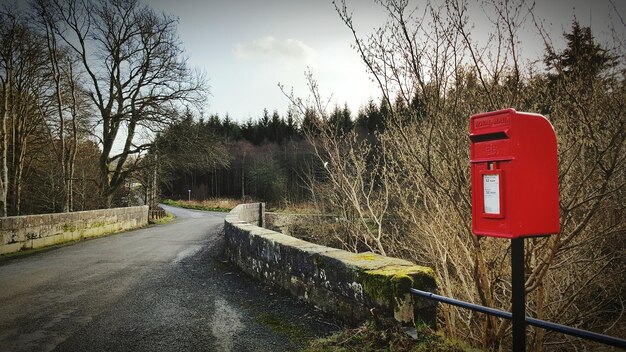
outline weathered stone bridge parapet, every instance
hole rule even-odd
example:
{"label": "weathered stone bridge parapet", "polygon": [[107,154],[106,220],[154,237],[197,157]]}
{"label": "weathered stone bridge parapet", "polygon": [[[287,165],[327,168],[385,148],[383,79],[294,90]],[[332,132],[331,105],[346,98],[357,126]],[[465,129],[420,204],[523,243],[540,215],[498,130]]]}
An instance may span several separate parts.
{"label": "weathered stone bridge parapet", "polygon": [[430,301],[421,300],[409,293],[409,287],[433,292],[437,290],[433,270],[404,260],[382,256],[372,253],[354,253],[315,244],[257,226],[263,220],[264,204],[240,204],[228,214],[225,220],[225,232],[227,253],[230,260],[236,264],[244,271],[258,279],[283,288],[302,299],[315,305],[325,311],[338,315],[345,320],[358,323],[372,318],[389,322],[397,322],[408,325],[419,321],[434,325],[436,304]]}
{"label": "weathered stone bridge parapet", "polygon": [[148,206],[137,206],[133,207],[74,212],[7,217],[0,218],[0,255],[27,249],[38,248],[86,238],[138,228],[148,224]]}

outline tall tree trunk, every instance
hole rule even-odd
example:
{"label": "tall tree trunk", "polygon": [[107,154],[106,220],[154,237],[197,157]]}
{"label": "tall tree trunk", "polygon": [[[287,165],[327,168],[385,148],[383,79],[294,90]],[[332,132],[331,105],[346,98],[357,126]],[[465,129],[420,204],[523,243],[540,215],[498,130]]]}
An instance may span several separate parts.
{"label": "tall tree trunk", "polygon": [[[15,108],[17,104],[14,92],[11,90],[11,100],[10,129],[11,133],[8,139],[8,148],[10,148],[10,156],[8,156],[7,165],[9,176],[8,175],[7,204],[7,215],[18,215],[16,208],[16,177],[17,168],[16,165],[16,156],[17,152],[16,149],[20,149],[17,136],[17,126],[18,124],[16,116]],[[12,87],[15,88],[15,83]]]}
{"label": "tall tree trunk", "polygon": [[70,180],[68,165],[68,157],[66,148],[65,131],[65,120],[63,114],[63,98],[61,90],[61,76],[57,45],[54,30],[54,24],[46,12],[41,14],[43,22],[45,26],[46,34],[46,41],[48,52],[48,58],[50,62],[50,67],[52,71],[52,76],[54,83],[56,110],[59,123],[59,128],[58,137],[60,145],[56,149],[54,136],[51,136],[54,151],[62,171],[62,182],[64,202],[63,211],[67,212],[71,211],[71,196],[68,195],[68,188],[71,194],[71,188],[68,184]]}
{"label": "tall tree trunk", "polygon": [[82,173],[82,199],[81,210],[85,211],[86,192],[86,182],[85,171],[83,168]]}
{"label": "tall tree trunk", "polygon": [[11,173],[10,177],[12,181],[10,193],[11,193],[11,214],[16,215],[21,215],[21,201],[23,177],[25,167],[24,163],[26,158],[28,146],[29,138],[32,132],[32,128],[35,123],[31,108],[35,102],[30,100],[30,96],[22,94],[21,96],[26,98],[19,102],[20,108],[19,113],[15,114],[12,123],[13,134],[12,139],[12,148],[11,165],[10,169]]}
{"label": "tall tree trunk", "polygon": [[23,167],[23,163],[25,155],[25,148],[26,141],[22,134],[22,130],[16,121],[13,121],[13,130],[11,158],[11,185],[10,189],[11,197],[11,206],[10,213],[13,215],[20,215],[20,210]]}
{"label": "tall tree trunk", "polygon": [[100,199],[100,208],[110,208],[113,202],[113,197],[110,191],[109,186],[109,174],[108,165],[106,162],[103,166],[102,162],[100,165],[100,179],[99,183]]}
{"label": "tall tree trunk", "polygon": [[2,149],[0,152],[0,216],[4,217],[7,216],[7,195],[9,179],[8,178],[8,167],[7,165],[8,149],[7,122],[10,117],[10,106],[11,105],[10,97],[12,90],[12,70],[9,61],[6,72],[7,74],[4,82],[3,83],[4,92],[3,111],[2,121],[0,125],[0,144]]}
{"label": "tall tree trunk", "polygon": [[21,206],[22,184],[24,168],[25,150],[25,145],[18,156],[18,162],[16,166],[17,170],[15,173],[14,192],[15,195],[14,206],[15,215],[21,215]]}
{"label": "tall tree trunk", "polygon": [[155,164],[153,173],[153,177],[151,191],[150,203],[148,203],[152,206],[156,206],[157,202],[157,189],[158,185],[157,181],[158,169],[158,154],[155,154]]}
{"label": "tall tree trunk", "polygon": [[69,62],[69,74],[68,74],[72,104],[71,109],[71,120],[72,136],[71,143],[69,146],[69,158],[67,164],[68,171],[67,175],[68,183],[66,191],[66,201],[69,212],[74,210],[74,192],[73,187],[74,183],[75,167],[78,139],[78,128],[77,124],[78,104],[76,96],[76,83],[74,80],[74,76],[71,62]]}
{"label": "tall tree trunk", "polygon": [[[50,212],[55,213],[57,208],[57,198],[56,185],[55,174],[54,172],[50,172],[49,177],[50,175],[50,183],[52,192],[51,193],[52,198],[51,201],[51,207],[52,205]],[[50,170],[54,170],[54,165],[50,166]]]}
{"label": "tall tree trunk", "polygon": [[63,175],[62,182],[64,197],[64,201],[63,212],[69,212],[69,205],[67,196],[68,182],[68,175],[66,155],[65,126],[65,121],[63,115],[63,101],[61,93],[60,80],[60,75],[58,63],[56,55],[56,47],[49,49],[52,63],[56,94],[55,95],[57,107],[57,111],[59,120],[59,141],[60,145],[59,149],[60,153],[57,157],[59,161]]}

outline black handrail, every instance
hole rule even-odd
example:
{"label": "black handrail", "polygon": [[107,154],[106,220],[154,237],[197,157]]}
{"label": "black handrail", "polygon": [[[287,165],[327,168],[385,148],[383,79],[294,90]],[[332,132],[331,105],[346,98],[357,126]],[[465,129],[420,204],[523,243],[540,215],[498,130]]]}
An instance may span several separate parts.
{"label": "black handrail", "polygon": [[[545,321],[529,317],[525,317],[526,323],[537,327],[558,332],[569,335],[621,348],[626,350],[626,340],[585,330]],[[483,306],[463,301],[458,300],[413,288],[410,288],[410,292],[418,296],[444,303],[469,309],[509,320],[512,320],[512,313],[497,309]]]}

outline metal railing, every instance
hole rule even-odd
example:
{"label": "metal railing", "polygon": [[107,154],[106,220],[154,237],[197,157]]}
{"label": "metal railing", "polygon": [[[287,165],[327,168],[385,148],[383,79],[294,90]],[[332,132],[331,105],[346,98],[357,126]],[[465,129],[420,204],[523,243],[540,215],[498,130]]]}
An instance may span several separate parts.
{"label": "metal railing", "polygon": [[[525,322],[530,325],[545,329],[597,342],[604,344],[626,349],[626,340],[585,330],[528,317],[525,317]],[[513,316],[512,313],[493,308],[483,306],[439,295],[429,292],[411,288],[410,292],[415,295],[428,299],[476,311],[501,318],[512,320]]]}
{"label": "metal railing", "polygon": [[164,209],[160,208],[150,208],[149,211],[149,219],[152,220],[164,218],[167,215]]}

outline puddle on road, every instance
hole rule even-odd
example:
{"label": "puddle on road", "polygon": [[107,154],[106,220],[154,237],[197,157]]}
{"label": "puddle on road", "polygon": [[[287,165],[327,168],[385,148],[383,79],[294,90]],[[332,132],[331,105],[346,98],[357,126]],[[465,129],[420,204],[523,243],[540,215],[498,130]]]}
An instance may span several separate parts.
{"label": "puddle on road", "polygon": [[211,326],[211,331],[215,338],[220,351],[228,352],[233,350],[235,337],[244,330],[244,326],[241,321],[241,315],[223,299],[219,298],[215,302],[215,311],[210,324]]}

